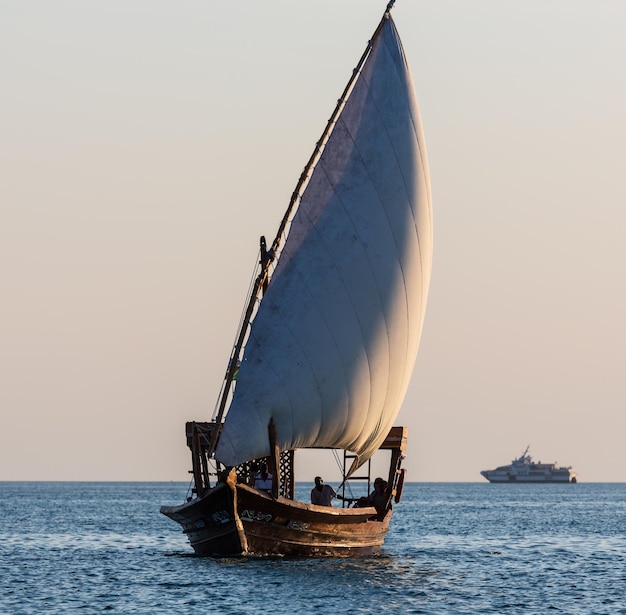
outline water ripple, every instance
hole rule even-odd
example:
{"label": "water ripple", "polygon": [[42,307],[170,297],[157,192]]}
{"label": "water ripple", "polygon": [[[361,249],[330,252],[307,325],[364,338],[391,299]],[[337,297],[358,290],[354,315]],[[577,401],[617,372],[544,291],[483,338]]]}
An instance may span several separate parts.
{"label": "water ripple", "polygon": [[624,532],[626,485],[579,485],[565,489],[493,489],[491,485],[407,485],[382,554],[362,559],[195,558],[178,527],[157,513],[159,504],[183,500],[186,484],[37,484],[1,483],[3,505],[0,511],[0,612],[13,615],[110,612],[148,614],[213,612],[227,615],[265,613],[280,615],[305,610],[314,612],[460,614],[510,614],[561,613],[576,615],[626,614],[626,536]]}

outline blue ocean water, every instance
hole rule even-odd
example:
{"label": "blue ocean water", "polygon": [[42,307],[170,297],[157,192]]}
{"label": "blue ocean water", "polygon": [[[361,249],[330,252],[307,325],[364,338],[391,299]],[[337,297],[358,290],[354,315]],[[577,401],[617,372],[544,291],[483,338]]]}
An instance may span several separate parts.
{"label": "blue ocean water", "polygon": [[[306,611],[364,613],[478,614],[626,614],[626,484],[529,485],[453,484],[412,483],[405,486],[402,502],[397,506],[384,550],[379,556],[350,560],[325,559],[247,558],[210,559],[194,557],[178,525],[158,513],[159,505],[182,503],[188,486],[181,483],[6,483],[0,483],[0,614],[109,613],[151,613],[288,614]],[[304,499],[311,485],[300,484],[297,494]]]}

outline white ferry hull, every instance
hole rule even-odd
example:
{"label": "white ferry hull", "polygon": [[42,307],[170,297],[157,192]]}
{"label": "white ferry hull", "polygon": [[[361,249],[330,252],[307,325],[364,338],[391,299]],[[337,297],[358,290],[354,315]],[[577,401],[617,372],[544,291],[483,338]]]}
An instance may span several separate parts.
{"label": "white ferry hull", "polygon": [[495,471],[484,471],[480,474],[490,482],[495,483],[577,483],[575,472],[570,472],[547,475],[542,473],[537,475],[527,475],[521,476],[508,473],[502,473]]}

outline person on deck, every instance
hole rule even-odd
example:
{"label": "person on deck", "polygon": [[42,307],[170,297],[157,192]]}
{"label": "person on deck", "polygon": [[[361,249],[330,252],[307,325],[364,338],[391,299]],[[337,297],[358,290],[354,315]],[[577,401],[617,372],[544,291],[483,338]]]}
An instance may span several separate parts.
{"label": "person on deck", "polygon": [[259,472],[255,475],[254,482],[254,488],[271,494],[272,490],[272,482],[273,476],[267,470],[267,466],[265,463],[261,463]]}
{"label": "person on deck", "polygon": [[311,492],[311,503],[314,504],[324,506],[332,506],[332,499],[338,496],[333,488],[329,485],[325,485],[321,477],[317,476],[315,479],[315,486]]}
{"label": "person on deck", "polygon": [[368,497],[368,501],[369,505],[374,506],[379,512],[386,509],[389,501],[389,495],[387,489],[387,481],[379,477],[374,480],[374,489]]}

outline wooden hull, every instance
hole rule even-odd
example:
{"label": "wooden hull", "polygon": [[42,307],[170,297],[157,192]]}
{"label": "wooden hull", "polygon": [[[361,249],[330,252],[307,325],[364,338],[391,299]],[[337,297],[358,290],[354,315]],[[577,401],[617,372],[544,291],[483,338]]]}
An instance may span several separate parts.
{"label": "wooden hull", "polygon": [[246,555],[329,556],[349,557],[373,554],[381,549],[392,513],[389,509],[381,519],[374,508],[336,508],[312,505],[283,498],[275,499],[245,485],[237,484],[230,481],[216,486],[203,496],[180,506],[170,507],[162,506],[161,512],[181,524],[196,554],[202,556]]}

